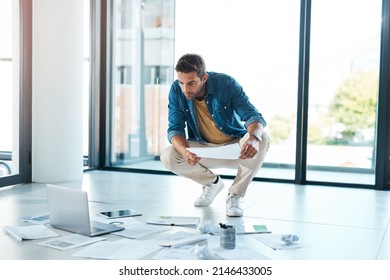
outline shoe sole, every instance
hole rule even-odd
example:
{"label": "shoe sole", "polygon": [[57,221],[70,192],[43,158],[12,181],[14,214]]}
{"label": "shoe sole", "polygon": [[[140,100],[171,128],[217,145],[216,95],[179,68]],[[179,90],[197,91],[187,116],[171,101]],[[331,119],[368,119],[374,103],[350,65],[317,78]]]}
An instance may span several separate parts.
{"label": "shoe sole", "polygon": [[234,215],[226,213],[226,216],[231,217],[240,217],[244,215],[242,214],[243,213]]}

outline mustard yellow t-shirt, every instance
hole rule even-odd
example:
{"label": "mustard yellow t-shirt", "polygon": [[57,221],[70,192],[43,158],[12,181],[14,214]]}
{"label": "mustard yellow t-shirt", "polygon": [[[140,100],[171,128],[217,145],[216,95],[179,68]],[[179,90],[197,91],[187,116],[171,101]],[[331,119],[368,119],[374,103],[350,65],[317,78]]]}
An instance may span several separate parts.
{"label": "mustard yellow t-shirt", "polygon": [[199,131],[204,139],[211,143],[222,144],[234,139],[234,137],[231,137],[223,133],[215,124],[208,110],[206,105],[205,100],[200,101],[194,98],[194,103],[196,107],[197,111]]}

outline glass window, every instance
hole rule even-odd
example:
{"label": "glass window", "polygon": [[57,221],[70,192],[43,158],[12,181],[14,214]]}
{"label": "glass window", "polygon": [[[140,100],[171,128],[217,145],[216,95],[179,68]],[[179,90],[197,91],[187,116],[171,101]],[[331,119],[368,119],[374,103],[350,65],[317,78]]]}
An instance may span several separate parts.
{"label": "glass window", "polygon": [[124,165],[151,160],[160,153],[161,148],[166,145],[167,111],[167,97],[170,85],[173,81],[174,21],[174,1],[166,0],[115,0],[112,7],[112,23],[111,75],[111,120],[110,124],[111,132],[111,154],[110,161],[112,165]]}
{"label": "glass window", "polygon": [[[263,178],[295,180],[295,175],[299,55],[300,21],[301,0],[241,0],[199,0],[195,1],[181,0],[114,0],[112,7],[111,62],[110,107],[110,161],[111,165],[144,169],[165,170],[157,159],[161,150],[169,144],[166,139],[167,121],[167,97],[170,85],[176,77],[174,66],[179,57],[186,53],[197,53],[203,56],[208,70],[229,74],[241,84],[252,102],[264,116],[268,124],[266,128],[271,138],[271,144],[264,165],[256,177]],[[313,0],[311,6],[309,67],[307,153],[306,180],[310,182],[331,182],[373,185],[375,177],[376,114],[379,74],[381,18],[382,0],[331,0],[327,1]],[[235,170],[219,170],[221,175],[235,175]]]}
{"label": "glass window", "polygon": [[380,50],[381,12],[381,0],[330,0],[326,1],[312,0],[309,94],[308,142],[307,161],[307,180],[374,184],[376,108],[377,104]]}
{"label": "glass window", "polygon": [[0,124],[0,129],[1,133],[0,142],[0,177],[19,173],[19,8],[18,1],[8,0],[0,0]]}

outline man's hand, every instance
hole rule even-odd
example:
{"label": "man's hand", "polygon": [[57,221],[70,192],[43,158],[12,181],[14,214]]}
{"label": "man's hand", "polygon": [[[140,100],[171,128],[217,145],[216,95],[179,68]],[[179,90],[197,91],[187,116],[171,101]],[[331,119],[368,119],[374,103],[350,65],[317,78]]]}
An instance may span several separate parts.
{"label": "man's hand", "polygon": [[198,163],[201,158],[199,157],[195,154],[191,152],[187,149],[189,147],[188,143],[184,137],[179,135],[175,135],[171,140],[172,144],[178,153],[180,153],[187,163],[187,164],[192,165],[194,165]]}
{"label": "man's hand", "polygon": [[240,159],[249,159],[254,157],[257,153],[259,149],[259,142],[256,138],[250,137],[247,141],[246,140],[242,146],[242,147],[240,155]]}
{"label": "man's hand", "polygon": [[259,145],[260,141],[254,134],[260,135],[258,136],[261,137],[263,128],[263,124],[255,122],[249,125],[247,129],[248,132],[251,136],[246,140],[242,146],[241,150],[240,159],[249,159],[254,157],[257,153],[259,149]]}
{"label": "man's hand", "polygon": [[187,164],[192,165],[194,165],[198,163],[201,158],[199,157],[195,154],[187,150],[184,157],[187,163]]}

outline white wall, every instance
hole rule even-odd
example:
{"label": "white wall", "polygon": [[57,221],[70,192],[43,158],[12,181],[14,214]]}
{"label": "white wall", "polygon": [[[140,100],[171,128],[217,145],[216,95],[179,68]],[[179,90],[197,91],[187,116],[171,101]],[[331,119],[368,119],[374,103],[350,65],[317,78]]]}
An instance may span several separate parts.
{"label": "white wall", "polygon": [[83,66],[83,0],[33,0],[33,75],[32,142],[32,181],[50,183],[67,181],[82,180],[83,166]]}

